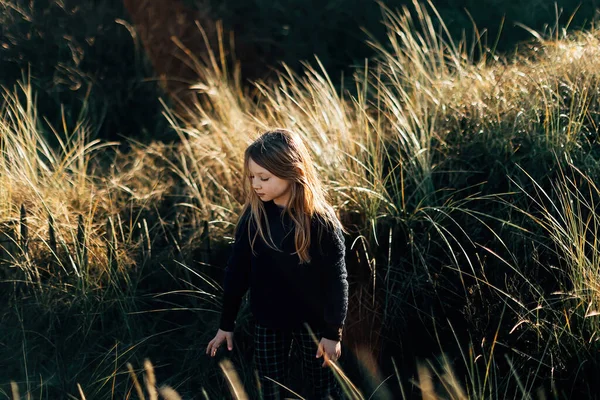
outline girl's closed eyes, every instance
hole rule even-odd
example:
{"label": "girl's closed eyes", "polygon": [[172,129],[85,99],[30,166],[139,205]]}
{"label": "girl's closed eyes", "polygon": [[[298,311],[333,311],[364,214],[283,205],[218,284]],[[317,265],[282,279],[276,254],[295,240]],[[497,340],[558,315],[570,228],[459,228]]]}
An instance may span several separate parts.
{"label": "girl's closed eyes", "polygon": [[[268,181],[270,179],[268,178],[265,179],[261,178],[259,179],[264,182],[264,181]],[[254,176],[250,176],[250,180],[254,179]]]}

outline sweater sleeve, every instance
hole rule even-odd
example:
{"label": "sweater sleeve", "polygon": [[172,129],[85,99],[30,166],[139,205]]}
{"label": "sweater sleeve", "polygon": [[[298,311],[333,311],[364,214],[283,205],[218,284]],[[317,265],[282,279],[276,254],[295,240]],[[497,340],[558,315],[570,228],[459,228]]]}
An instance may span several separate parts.
{"label": "sweater sleeve", "polygon": [[236,228],[234,242],[225,273],[220,329],[230,332],[234,330],[235,320],[241,304],[242,298],[248,289],[250,280],[251,258],[251,250],[248,232],[249,217],[250,213],[246,212],[240,219]]}
{"label": "sweater sleeve", "polygon": [[326,326],[323,336],[328,339],[341,341],[342,337],[342,330],[346,318],[348,306],[348,288],[347,273],[345,259],[345,241],[343,233],[339,227],[327,229],[327,237],[324,238],[324,250],[325,252],[322,266],[324,271],[325,287],[327,291],[325,296],[326,300],[324,313]]}

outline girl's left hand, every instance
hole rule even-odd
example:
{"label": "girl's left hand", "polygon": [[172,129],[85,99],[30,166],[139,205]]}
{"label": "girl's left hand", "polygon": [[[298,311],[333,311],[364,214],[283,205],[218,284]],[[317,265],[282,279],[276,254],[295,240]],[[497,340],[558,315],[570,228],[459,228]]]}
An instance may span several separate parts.
{"label": "girl's left hand", "polygon": [[316,354],[316,358],[324,357],[324,362],[322,366],[325,367],[330,361],[337,361],[341,355],[341,345],[340,341],[330,340],[331,339],[322,338],[319,344],[318,349]]}

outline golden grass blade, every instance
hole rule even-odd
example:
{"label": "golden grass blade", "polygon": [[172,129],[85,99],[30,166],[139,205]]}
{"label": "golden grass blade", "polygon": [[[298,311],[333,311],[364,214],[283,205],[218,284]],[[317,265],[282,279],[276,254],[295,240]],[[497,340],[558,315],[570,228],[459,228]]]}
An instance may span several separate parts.
{"label": "golden grass blade", "polygon": [[417,367],[418,371],[419,386],[421,390],[423,400],[436,400],[437,398],[434,388],[432,376],[430,370],[426,366],[421,363],[419,363]]}
{"label": "golden grass blade", "polygon": [[127,363],[127,367],[135,388],[139,400],[145,400],[145,397],[143,391],[136,374],[131,363]]}
{"label": "golden grass blade", "polygon": [[442,377],[442,378],[446,384],[443,386],[447,387],[449,394],[450,392],[452,400],[467,400],[469,399],[464,390],[461,384],[450,365],[446,364],[445,367],[446,371]]}
{"label": "golden grass blade", "polygon": [[150,400],[158,400],[158,394],[156,386],[156,378],[154,373],[154,369],[149,359],[144,360],[144,366],[146,373],[146,387]]}
{"label": "golden grass blade", "polygon": [[20,395],[18,386],[16,382],[12,381],[10,382],[11,386],[12,400],[20,400]]}
{"label": "golden grass blade", "polygon": [[219,364],[226,378],[230,388],[233,398],[237,400],[248,400],[249,398],[246,393],[242,385],[238,375],[231,361],[227,359],[223,359]]}
{"label": "golden grass blade", "polygon": [[159,392],[162,397],[166,400],[182,400],[181,396],[173,389],[171,387],[167,386],[162,386],[164,387],[159,388]]}
{"label": "golden grass blade", "polygon": [[86,398],[81,386],[78,382],[77,384],[78,389],[81,399],[82,400],[86,400]]}
{"label": "golden grass blade", "polygon": [[[364,397],[357,388],[345,374],[342,369],[338,366],[336,362],[329,360],[327,365],[333,370],[334,376],[340,384],[343,391],[344,391],[345,395],[352,399],[358,399],[363,400]],[[319,341],[313,331],[307,323],[303,324],[307,330],[316,346],[315,349],[319,346]],[[323,357],[326,358],[325,354]]]}
{"label": "golden grass blade", "polygon": [[290,388],[275,380],[269,377],[267,377],[265,378],[280,386],[288,391],[293,394],[297,396],[301,400],[305,400],[304,398]]}
{"label": "golden grass blade", "polygon": [[346,396],[347,396],[351,399],[364,400],[364,397],[359,390],[338,365],[334,361],[329,361],[329,366],[334,373],[334,375],[338,381],[342,386],[342,388]]}

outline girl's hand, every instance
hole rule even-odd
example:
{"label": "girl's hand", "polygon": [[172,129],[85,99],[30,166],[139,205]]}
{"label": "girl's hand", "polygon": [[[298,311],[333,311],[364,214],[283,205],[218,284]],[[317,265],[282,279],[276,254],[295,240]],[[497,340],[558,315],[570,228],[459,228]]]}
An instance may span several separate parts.
{"label": "girl's hand", "polygon": [[318,349],[316,354],[316,358],[324,357],[324,362],[322,366],[325,367],[330,361],[337,361],[341,355],[341,345],[340,341],[330,340],[331,339],[322,338],[319,344]]}
{"label": "girl's hand", "polygon": [[209,343],[206,350],[206,354],[212,357],[216,356],[216,352],[222,343],[226,340],[228,350],[231,351],[233,348],[233,332],[229,332],[219,329],[217,333],[213,339]]}

